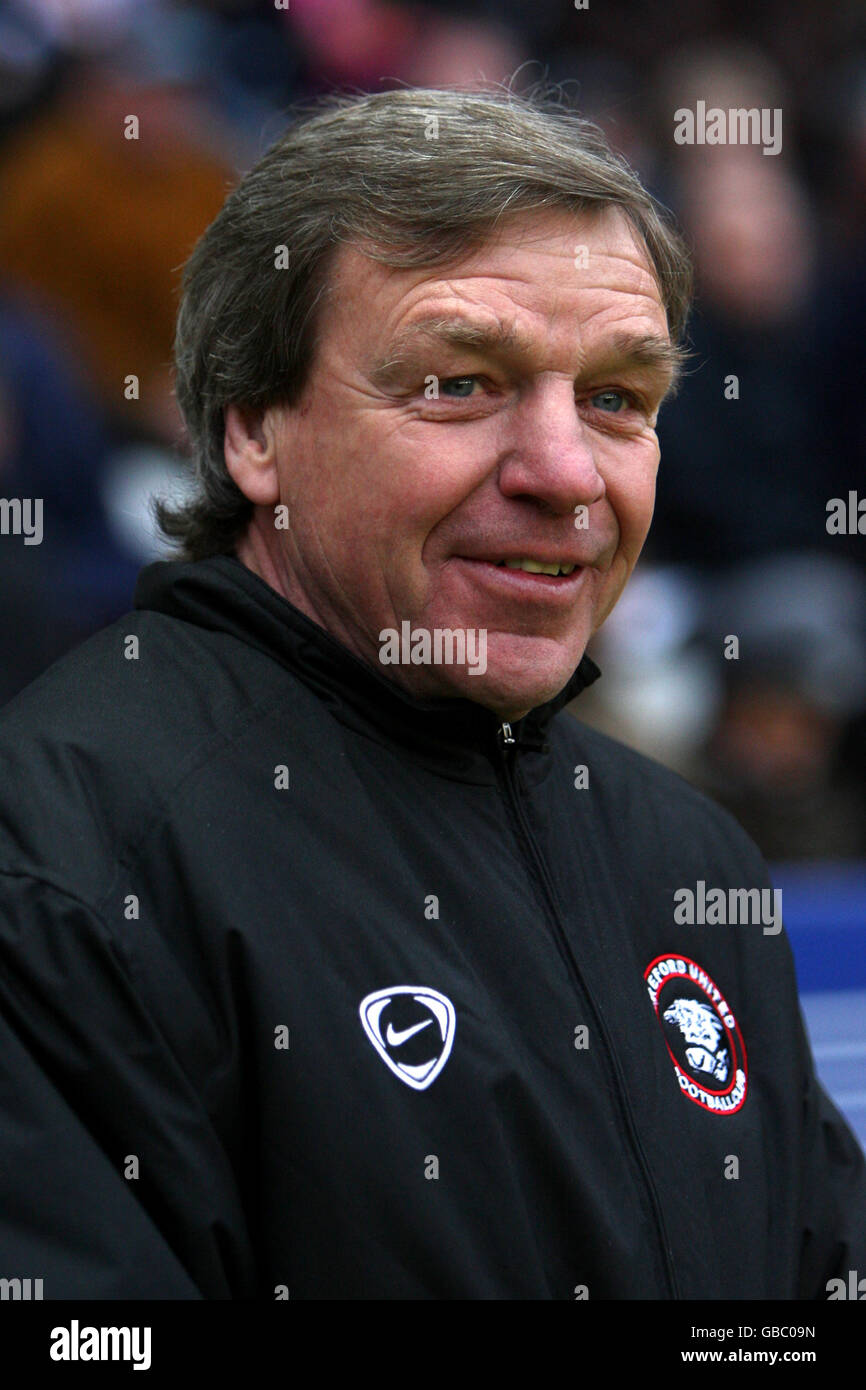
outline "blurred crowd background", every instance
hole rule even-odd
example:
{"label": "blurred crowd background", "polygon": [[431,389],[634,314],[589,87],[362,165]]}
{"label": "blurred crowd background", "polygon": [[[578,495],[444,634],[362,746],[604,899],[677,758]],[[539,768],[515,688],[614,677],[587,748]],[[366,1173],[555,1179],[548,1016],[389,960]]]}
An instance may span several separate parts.
{"label": "blurred crowd background", "polygon": [[[866,535],[827,532],[828,500],[866,494],[863,403],[866,308],[866,7],[854,0],[820,5],[804,0],[592,0],[581,10],[570,0],[28,0],[0,0],[0,497],[44,498],[44,539],[39,546],[0,536],[0,701],[8,699],[69,646],[128,609],[140,565],[165,554],[151,522],[150,495],[185,489],[184,433],[172,394],[171,347],[181,265],[237,177],[283,129],[297,100],[337,88],[370,91],[390,86],[564,83],[568,102],[599,124],[679,221],[695,253],[699,293],[689,331],[694,355],[682,388],[659,420],[662,456],[656,517],[644,558],[618,608],[591,648],[605,678],[581,699],[579,714],[674,767],[730,807],[772,860],[866,858]],[[782,109],[783,151],[765,156],[760,146],[682,146],[674,143],[674,111],[709,106]],[[125,139],[124,121],[135,113],[143,138]],[[738,660],[723,655],[730,636],[739,639]]]}

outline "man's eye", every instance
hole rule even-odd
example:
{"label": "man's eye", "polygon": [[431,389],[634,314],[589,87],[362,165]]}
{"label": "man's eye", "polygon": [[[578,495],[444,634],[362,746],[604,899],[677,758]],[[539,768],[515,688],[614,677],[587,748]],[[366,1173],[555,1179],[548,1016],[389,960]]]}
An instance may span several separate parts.
{"label": "man's eye", "polygon": [[631,405],[632,401],[628,393],[618,390],[607,390],[590,397],[592,405],[608,413],[620,413],[622,409]]}
{"label": "man's eye", "polygon": [[440,380],[439,386],[440,394],[455,397],[467,397],[471,395],[478,378],[474,376],[463,376]]}

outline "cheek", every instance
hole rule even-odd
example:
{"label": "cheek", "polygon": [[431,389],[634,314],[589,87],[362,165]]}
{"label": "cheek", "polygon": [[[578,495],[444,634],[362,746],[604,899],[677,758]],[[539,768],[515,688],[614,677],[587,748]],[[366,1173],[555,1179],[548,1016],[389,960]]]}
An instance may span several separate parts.
{"label": "cheek", "polygon": [[603,470],[608,500],[617,518],[620,533],[619,550],[634,559],[645,541],[653,514],[659,455],[658,443],[653,437],[632,442],[627,451],[619,451]]}
{"label": "cheek", "polygon": [[395,531],[412,532],[424,536],[461,506],[491,472],[489,444],[479,431],[452,431],[421,421],[409,420],[389,429],[380,441],[378,486],[382,489],[387,522]]}
{"label": "cheek", "polygon": [[312,518],[329,519],[329,527],[337,537],[347,534],[346,527],[358,537],[384,529],[392,522],[395,492],[399,489],[403,471],[395,467],[394,460],[368,412],[348,408],[342,392],[322,390],[314,408],[305,413],[297,433],[286,447],[286,471],[288,488],[294,493],[298,511]]}

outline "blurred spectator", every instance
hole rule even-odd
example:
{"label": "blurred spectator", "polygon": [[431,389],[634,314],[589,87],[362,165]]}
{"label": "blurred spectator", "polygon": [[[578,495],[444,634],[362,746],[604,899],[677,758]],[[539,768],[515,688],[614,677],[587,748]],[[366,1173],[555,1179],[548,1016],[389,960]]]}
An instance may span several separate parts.
{"label": "blurred spectator", "polygon": [[[58,633],[43,632],[47,651],[84,635],[128,609],[138,565],[137,558],[113,540],[100,493],[100,480],[109,455],[109,438],[97,405],[75,364],[74,340],[59,336],[54,325],[33,315],[23,304],[0,292],[0,495],[42,500],[44,520],[41,544],[24,546],[19,537],[3,536],[0,549],[6,558],[14,552],[16,586],[30,573],[35,594],[47,588],[53,597],[44,624]],[[21,632],[13,645],[15,661],[21,659]],[[28,642],[37,641],[36,631],[27,626]],[[8,652],[0,654],[0,665],[8,658]]]}
{"label": "blurred spectator", "polygon": [[[77,69],[64,90],[27,128],[14,133],[0,150],[0,266],[42,304],[64,313],[78,333],[88,370],[116,429],[131,428],[175,444],[181,427],[171,392],[170,366],[178,272],[200,233],[220,208],[233,171],[206,146],[202,109],[183,87],[149,78],[136,86],[131,76],[87,62]],[[126,399],[124,381],[131,374],[138,378],[138,399]],[[130,116],[138,120],[137,138],[126,138]]]}
{"label": "blurred spectator", "polygon": [[846,750],[846,732],[866,704],[866,590],[860,570],[848,562],[815,553],[801,556],[781,555],[745,566],[710,594],[701,637],[710,651],[722,651],[727,633],[738,635],[738,658],[722,662],[724,697],[720,715],[707,744],[700,780],[736,814],[770,859],[866,857],[866,776]]}
{"label": "blurred spectator", "polygon": [[382,0],[294,0],[286,14],[307,61],[307,85],[318,90],[335,85],[373,90],[399,82],[419,86],[470,86],[507,82],[524,57],[516,34],[504,26],[500,16],[483,18],[459,13],[441,13],[439,8],[425,3],[397,4]]}
{"label": "blurred spectator", "polygon": [[728,565],[774,550],[824,544],[828,476],[832,469],[835,443],[822,388],[829,386],[813,329],[815,315],[813,273],[815,254],[811,218],[801,192],[784,166],[751,151],[723,152],[722,160],[685,160],[681,184],[683,220],[693,242],[698,276],[697,306],[689,330],[696,358],[678,399],[659,421],[662,457],[651,553],[662,560]]}

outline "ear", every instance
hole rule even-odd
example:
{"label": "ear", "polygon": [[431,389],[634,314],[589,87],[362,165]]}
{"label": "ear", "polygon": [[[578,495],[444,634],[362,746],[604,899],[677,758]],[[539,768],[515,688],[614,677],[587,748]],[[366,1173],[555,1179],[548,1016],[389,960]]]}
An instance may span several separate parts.
{"label": "ear", "polygon": [[242,493],[255,504],[271,506],[280,501],[276,442],[272,412],[233,404],[224,409],[224,457],[228,472]]}

